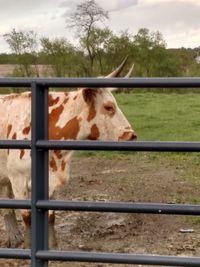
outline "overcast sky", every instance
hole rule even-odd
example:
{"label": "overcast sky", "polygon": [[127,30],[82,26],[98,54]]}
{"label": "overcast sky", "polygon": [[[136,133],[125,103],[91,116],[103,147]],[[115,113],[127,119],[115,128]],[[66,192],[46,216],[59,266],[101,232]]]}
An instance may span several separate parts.
{"label": "overcast sky", "polygon": [[[157,30],[161,31],[168,47],[195,47],[200,46],[200,0],[114,0],[95,0],[100,6],[109,12],[109,19],[106,23],[115,33],[128,29],[130,33],[136,34],[139,29],[145,27],[153,31]],[[64,14],[70,14],[75,8],[78,3],[84,2],[84,0],[0,0],[0,53],[10,51],[2,36],[5,33],[9,32],[13,27],[17,30],[33,30],[38,32],[39,36],[46,36],[51,38],[60,37],[65,37],[72,41],[74,40],[74,33],[66,28]]]}

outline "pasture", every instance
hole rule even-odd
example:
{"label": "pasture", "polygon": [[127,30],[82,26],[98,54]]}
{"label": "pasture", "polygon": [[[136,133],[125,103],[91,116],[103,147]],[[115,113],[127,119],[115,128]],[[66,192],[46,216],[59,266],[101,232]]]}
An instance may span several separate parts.
{"label": "pasture", "polygon": [[[173,203],[188,203],[193,204],[200,203],[199,187],[200,183],[200,155],[196,153],[185,153],[125,152],[121,153],[115,152],[77,152],[73,158],[72,162],[70,183],[55,194],[55,198],[60,199],[114,201],[131,201]],[[200,225],[198,217],[154,215],[145,215],[129,214],[62,212],[57,211],[56,226],[60,249],[75,250],[144,253],[178,255],[199,256]],[[200,93],[189,92],[179,93],[164,93],[139,91],[128,94],[115,94],[117,102],[138,134],[138,140],[187,141],[200,141]],[[5,260],[0,260],[0,266],[29,266],[27,261],[19,261]],[[56,263],[49,266],[106,266],[102,264]],[[0,218],[0,230],[1,234],[0,245],[5,248],[6,233]],[[180,229],[193,229],[192,233],[182,233]]]}

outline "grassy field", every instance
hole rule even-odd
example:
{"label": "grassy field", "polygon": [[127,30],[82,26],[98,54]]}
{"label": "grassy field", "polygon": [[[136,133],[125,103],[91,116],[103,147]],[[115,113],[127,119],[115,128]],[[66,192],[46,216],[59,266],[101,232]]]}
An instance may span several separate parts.
{"label": "grassy field", "polygon": [[116,98],[119,105],[128,118],[131,123],[138,134],[139,140],[184,141],[200,141],[200,94],[194,93],[187,93],[183,94],[173,93],[168,94],[164,93],[156,93],[142,92],[144,93],[117,94]]}

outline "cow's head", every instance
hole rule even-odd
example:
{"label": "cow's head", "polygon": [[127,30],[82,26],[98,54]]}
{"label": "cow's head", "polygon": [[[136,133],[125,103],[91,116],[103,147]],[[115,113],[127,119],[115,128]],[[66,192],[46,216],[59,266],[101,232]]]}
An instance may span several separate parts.
{"label": "cow's head", "polygon": [[[136,134],[128,121],[118,106],[116,101],[114,97],[109,88],[99,88],[95,89],[89,88],[83,88],[78,91],[82,94],[83,100],[87,108],[84,110],[84,114],[82,114],[84,117],[83,123],[81,126],[82,133],[87,133],[87,136],[81,137],[85,139],[96,140],[109,140],[126,141],[136,139]],[[120,73],[126,61],[126,58],[119,67],[110,74],[106,76],[106,78],[117,77]],[[132,68],[126,76],[127,77],[131,74]]]}

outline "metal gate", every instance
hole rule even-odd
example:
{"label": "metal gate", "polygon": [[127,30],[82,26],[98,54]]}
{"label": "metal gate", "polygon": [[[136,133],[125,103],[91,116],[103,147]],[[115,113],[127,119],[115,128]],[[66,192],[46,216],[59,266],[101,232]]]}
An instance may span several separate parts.
{"label": "metal gate", "polygon": [[41,267],[48,266],[48,260],[105,263],[124,264],[162,265],[165,266],[200,266],[200,257],[186,257],[164,256],[145,255],[118,253],[103,253],[89,252],[67,251],[54,251],[48,250],[48,210],[89,211],[131,213],[166,214],[187,215],[200,215],[200,205],[186,205],[147,203],[135,203],[113,202],[107,203],[83,201],[58,201],[48,200],[48,150],[52,149],[85,150],[108,150],[131,151],[150,151],[193,152],[200,152],[200,142],[109,142],[87,141],[56,141],[48,140],[48,91],[49,87],[109,87],[135,87],[140,88],[144,87],[185,88],[200,88],[200,78],[128,78],[130,79],[118,78],[111,79],[79,78],[0,78],[0,87],[20,87],[24,88],[29,87],[32,91],[32,136],[31,141],[25,140],[0,140],[0,149],[31,149],[32,153],[32,187],[31,192],[32,196],[31,200],[18,200],[0,199],[0,208],[31,209],[32,218],[31,229],[32,230],[31,249],[0,249],[0,258],[25,259],[31,259],[31,267]]}

